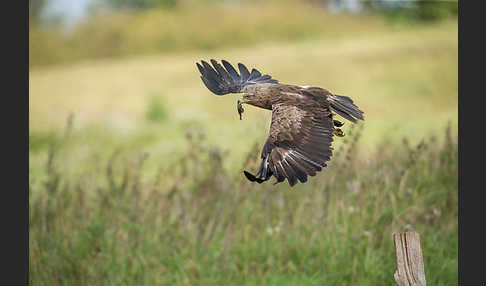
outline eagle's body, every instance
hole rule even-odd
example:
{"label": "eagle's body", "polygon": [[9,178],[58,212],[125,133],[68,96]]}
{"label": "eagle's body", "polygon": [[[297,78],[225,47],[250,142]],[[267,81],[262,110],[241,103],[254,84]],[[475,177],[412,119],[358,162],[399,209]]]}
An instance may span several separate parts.
{"label": "eagle's body", "polygon": [[224,68],[214,60],[210,60],[214,67],[202,60],[202,65],[197,63],[203,81],[210,91],[218,95],[222,95],[230,93],[244,93],[243,97],[237,101],[265,109],[272,110],[272,117],[269,136],[264,144],[261,156],[262,161],[256,176],[244,171],[245,175],[250,181],[263,182],[269,179],[272,175],[276,177],[278,183],[287,179],[291,187],[299,181],[303,183],[307,181],[307,175],[313,176],[325,166],[332,156],[332,147],[333,135],[342,135],[341,130],[334,127],[343,125],[338,121],[334,120],[332,111],[353,122],[357,119],[364,120],[363,113],[353,102],[349,97],[332,94],[328,90],[318,87],[282,84],[268,75],[262,75],[255,68],[251,72],[242,64],[238,64],[240,74],[226,61],[222,61]]}

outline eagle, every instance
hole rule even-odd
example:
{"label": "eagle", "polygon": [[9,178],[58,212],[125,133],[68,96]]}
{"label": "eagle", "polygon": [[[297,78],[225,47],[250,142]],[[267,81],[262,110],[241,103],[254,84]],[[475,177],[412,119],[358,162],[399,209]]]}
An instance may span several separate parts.
{"label": "eagle", "polygon": [[350,97],[334,94],[323,88],[312,86],[304,86],[284,84],[266,74],[262,75],[257,69],[252,68],[251,73],[243,63],[237,63],[238,71],[227,60],[221,60],[221,64],[211,58],[211,65],[203,60],[196,63],[203,83],[212,93],[220,96],[232,93],[240,93],[244,94],[237,100],[237,108],[240,118],[244,110],[242,105],[246,104],[272,111],[269,135],[261,151],[261,163],[256,175],[244,170],[244,174],[249,181],[253,182],[262,183],[274,176],[276,180],[275,184],[282,182],[286,179],[292,188],[299,180],[302,184],[307,182],[308,176],[314,176],[326,166],[332,155],[332,149],[333,135],[340,137],[345,136],[340,128],[344,123],[334,119],[336,114],[354,123],[358,120],[364,120],[363,113]]}

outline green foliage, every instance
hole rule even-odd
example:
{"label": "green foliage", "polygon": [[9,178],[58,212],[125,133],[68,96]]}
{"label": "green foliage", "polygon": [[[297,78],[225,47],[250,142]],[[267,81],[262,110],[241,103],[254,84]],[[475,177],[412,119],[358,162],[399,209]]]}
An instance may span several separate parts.
{"label": "green foliage", "polygon": [[60,140],[58,135],[54,132],[30,132],[29,137],[29,151],[34,152],[45,149],[49,146],[54,145]]}
{"label": "green foliage", "polygon": [[[216,146],[207,143],[202,132],[189,129],[186,135],[188,151],[172,164],[162,162],[158,172],[148,177],[142,175],[149,171],[151,158],[144,152],[129,156],[115,150],[101,169],[95,168],[80,175],[70,176],[62,172],[64,168],[55,148],[48,151],[45,179],[30,183],[29,216],[29,276],[31,285],[285,285],[392,285],[395,267],[392,232],[413,230],[420,232],[427,282],[434,285],[457,285],[458,245],[457,230],[457,189],[458,185],[457,138],[447,128],[444,138],[427,137],[416,147],[404,139],[403,144],[383,144],[378,153],[364,161],[359,159],[359,140],[363,125],[358,125],[347,132],[346,142],[337,150],[328,168],[305,184],[290,188],[286,183],[274,186],[269,182],[261,185],[249,183],[239,171],[228,171],[223,166],[227,154]],[[244,169],[254,169],[259,164],[257,143],[248,153]]]}
{"label": "green foliage", "polygon": [[423,0],[407,1],[406,2],[400,1],[376,1],[370,0],[367,6],[369,9],[383,13],[393,20],[406,20],[429,21],[436,21],[451,17],[457,17],[458,13],[458,1]]}
{"label": "green foliage", "polygon": [[[73,62],[81,60],[120,57],[141,54],[168,53],[194,50],[205,51],[228,47],[249,46],[264,42],[280,41],[289,42],[316,37],[331,37],[359,35],[356,31],[359,25],[356,21],[349,21],[348,15],[334,15],[302,3],[286,2],[284,6],[281,2],[257,3],[250,2],[243,5],[219,2],[205,5],[195,4],[179,5],[178,9],[136,9],[115,11],[111,13],[96,13],[76,27],[71,34],[64,34],[54,29],[46,29],[40,26],[31,26],[29,30],[29,65],[34,66]],[[378,19],[362,16],[359,22],[370,30],[383,27]]]}
{"label": "green foliage", "polygon": [[[196,50],[207,50],[276,41],[289,42],[312,38],[335,38],[345,35],[361,35],[357,32],[362,25],[367,27],[367,31],[386,28],[382,20],[364,13],[351,16],[346,14],[335,15],[320,9],[306,1],[238,1],[207,0],[195,1],[161,0],[103,0],[96,3],[114,8],[109,14],[103,9],[93,9],[93,13],[70,33],[64,33],[57,29],[49,29],[32,21],[29,30],[29,65],[34,66],[73,62],[83,60],[181,51]],[[411,1],[406,5],[384,5],[402,1],[371,2],[366,7],[371,10],[387,15],[389,19],[406,21],[415,20],[438,20],[453,16],[457,17],[457,2],[439,1]],[[46,0],[29,1],[30,7],[31,19],[38,19]],[[177,7],[177,9],[152,9],[164,8]],[[349,21],[351,17],[359,21]]]}
{"label": "green foliage", "polygon": [[161,96],[155,95],[151,97],[150,96],[150,101],[147,108],[146,114],[146,118],[150,121],[159,123],[167,121],[168,117],[168,112],[164,102]]}
{"label": "green foliage", "polygon": [[453,16],[457,17],[458,13],[458,5],[457,1],[428,1],[422,0],[418,2],[418,9],[417,13],[419,19],[424,20],[438,20]]}

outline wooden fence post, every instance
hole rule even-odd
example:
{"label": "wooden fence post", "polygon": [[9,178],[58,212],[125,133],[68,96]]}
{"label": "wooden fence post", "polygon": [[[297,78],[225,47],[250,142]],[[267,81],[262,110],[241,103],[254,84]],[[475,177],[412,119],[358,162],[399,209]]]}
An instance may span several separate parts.
{"label": "wooden fence post", "polygon": [[399,286],[425,286],[426,282],[424,270],[424,266],[422,252],[420,244],[419,234],[415,232],[405,232],[403,233],[394,233],[393,237],[395,248],[395,252],[397,269],[394,275],[395,280]]}

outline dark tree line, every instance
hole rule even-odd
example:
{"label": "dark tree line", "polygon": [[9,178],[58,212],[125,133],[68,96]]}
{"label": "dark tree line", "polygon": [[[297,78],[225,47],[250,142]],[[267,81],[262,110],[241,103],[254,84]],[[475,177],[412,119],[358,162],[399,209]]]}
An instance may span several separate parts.
{"label": "dark tree line", "polygon": [[[422,0],[401,1],[391,0],[356,0],[363,11],[364,10],[373,11],[385,14],[391,18],[402,18],[422,20],[438,20],[452,15],[457,17],[458,11],[458,1]],[[93,8],[101,6],[116,10],[123,9],[134,9],[139,10],[155,8],[171,8],[177,6],[180,0],[94,0],[90,3]],[[44,10],[50,0],[29,0],[29,16],[31,21],[36,22],[40,21]],[[351,1],[347,0],[301,0],[311,2],[320,2],[324,5],[328,6],[341,7],[344,11]],[[226,1],[224,0],[205,0],[209,2]],[[246,0],[233,0],[233,1],[244,2]],[[225,0],[230,2],[231,0]]]}

